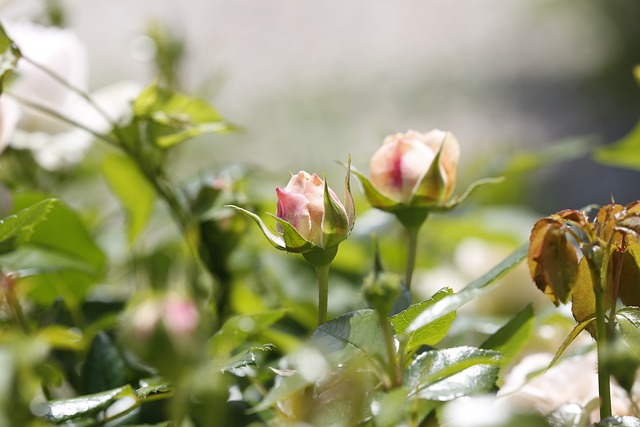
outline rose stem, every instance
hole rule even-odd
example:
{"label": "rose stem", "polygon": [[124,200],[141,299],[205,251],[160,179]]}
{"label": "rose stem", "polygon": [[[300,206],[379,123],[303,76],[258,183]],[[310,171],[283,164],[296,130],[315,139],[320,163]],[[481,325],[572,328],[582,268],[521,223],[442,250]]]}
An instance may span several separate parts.
{"label": "rose stem", "polygon": [[605,250],[602,266],[599,272],[595,262],[591,256],[586,256],[590,270],[595,298],[596,332],[596,336],[598,367],[598,383],[600,402],[600,414],[601,420],[612,416],[609,366],[605,360],[605,353],[608,342],[607,338],[606,313],[604,302],[604,288],[606,285],[608,276],[609,250]]}
{"label": "rose stem", "polygon": [[418,235],[419,227],[407,227],[408,244],[407,249],[407,258],[405,274],[405,278],[404,282],[407,290],[410,291],[411,289],[412,278],[415,267],[417,252],[417,247]]}
{"label": "rose stem", "polygon": [[325,323],[327,319],[328,295],[328,286],[329,272],[330,264],[326,264],[322,265],[317,265],[315,266],[318,283],[318,326],[319,326]]}

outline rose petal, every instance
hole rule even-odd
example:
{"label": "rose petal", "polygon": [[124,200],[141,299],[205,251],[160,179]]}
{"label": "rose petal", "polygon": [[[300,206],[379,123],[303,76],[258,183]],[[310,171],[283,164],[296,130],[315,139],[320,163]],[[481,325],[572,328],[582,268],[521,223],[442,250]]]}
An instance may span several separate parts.
{"label": "rose petal", "polygon": [[435,151],[417,137],[415,132],[407,134],[399,134],[386,138],[382,146],[372,157],[370,164],[371,177],[370,181],[375,188],[383,194],[403,204],[409,201],[415,186],[420,179],[429,168],[435,156]]}
{"label": "rose petal", "polygon": [[[299,232],[301,236],[310,241],[312,225],[309,210],[309,202],[303,194],[298,194],[278,187],[276,188],[277,198],[278,198],[276,216],[284,220],[289,223]],[[283,230],[279,229],[280,233]]]}

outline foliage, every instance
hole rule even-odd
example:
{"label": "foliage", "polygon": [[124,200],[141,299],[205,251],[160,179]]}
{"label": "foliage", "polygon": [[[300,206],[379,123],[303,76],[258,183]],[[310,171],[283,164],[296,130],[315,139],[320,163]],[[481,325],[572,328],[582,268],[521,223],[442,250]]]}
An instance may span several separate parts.
{"label": "foliage", "polygon": [[[501,179],[480,179],[460,196],[452,196],[459,148],[433,147],[432,163],[424,165],[406,203],[392,199],[347,161],[342,202],[323,178],[300,171],[285,189],[278,188],[274,230],[255,213],[267,210],[275,203],[253,188],[263,178],[256,169],[237,165],[214,168],[183,183],[171,177],[172,154],[191,137],[210,138],[240,130],[205,100],[179,92],[177,60],[183,49],[158,31],[154,36],[167,58],[156,60],[163,75],[140,92],[122,117],[112,119],[88,95],[56,75],[54,82],[87,99],[88,106],[109,123],[102,132],[40,106],[41,111],[91,133],[99,144],[75,170],[41,171],[31,154],[9,147],[2,161],[26,173],[0,183],[0,363],[0,425],[112,425],[201,426],[224,425],[414,426],[440,423],[448,407],[478,395],[498,396],[510,369],[534,346],[537,324],[543,321],[536,304],[509,308],[509,317],[491,317],[482,333],[461,328],[478,319],[467,309],[496,290],[514,294],[503,279],[526,259],[534,284],[556,305],[571,302],[575,325],[551,362],[555,364],[585,328],[597,340],[602,401],[606,401],[609,373],[630,393],[640,361],[640,267],[640,203],[603,205],[591,219],[586,210],[565,210],[536,221],[528,245],[510,241],[511,254],[472,277],[462,289],[439,282],[426,298],[419,298],[414,275],[433,254],[422,254],[422,225],[435,213],[451,219],[451,226],[429,231],[440,235],[428,249],[444,252],[453,239],[470,236],[461,218],[450,215],[480,187]],[[351,194],[351,173],[359,179],[372,206],[394,215],[406,237],[406,250],[377,244],[398,231],[386,221],[375,243],[353,223],[373,212]],[[591,405],[562,405],[542,418],[535,414],[511,414],[499,425],[585,425]],[[11,88],[7,76],[20,65],[20,51],[0,26],[0,85]],[[637,149],[637,128],[625,141],[596,153],[599,161],[637,167],[627,151]],[[600,425],[636,425],[639,419],[612,413],[602,409]],[[407,256],[403,275],[383,270],[382,259]],[[267,252],[272,247],[303,257]],[[96,201],[92,207],[82,203],[84,196]],[[481,234],[476,222],[469,229]]]}

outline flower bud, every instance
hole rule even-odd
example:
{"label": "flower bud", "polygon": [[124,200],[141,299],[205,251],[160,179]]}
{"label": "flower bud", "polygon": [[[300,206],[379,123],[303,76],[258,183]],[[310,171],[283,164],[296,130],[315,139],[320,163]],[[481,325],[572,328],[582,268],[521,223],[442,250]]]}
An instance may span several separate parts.
{"label": "flower bud", "polygon": [[378,274],[372,274],[365,279],[363,286],[363,293],[366,300],[372,308],[376,309],[381,315],[386,316],[390,315],[395,302],[402,293],[402,277],[396,274],[385,272],[381,272]]}
{"label": "flower bud", "polygon": [[[260,227],[264,234],[274,247],[278,249],[296,253],[310,254],[311,259],[306,259],[314,265],[327,264],[335,255],[338,244],[347,238],[353,227],[355,219],[355,213],[353,200],[350,189],[350,166],[348,166],[344,187],[344,202],[340,201],[334,191],[329,188],[326,182],[317,175],[301,171],[292,177],[285,188],[276,188],[278,201],[276,215],[278,235],[272,233],[259,216],[251,212],[233,205],[228,205],[254,220]],[[321,253],[321,256],[311,255]]]}
{"label": "flower bud", "polygon": [[370,182],[374,189],[382,195],[399,204],[417,206],[439,205],[447,201],[451,196],[455,186],[457,169],[459,157],[459,145],[455,137],[449,132],[435,129],[423,134],[413,131],[405,133],[399,133],[385,138],[383,145],[373,155],[370,162]]}
{"label": "flower bud", "polygon": [[161,371],[164,374],[173,377],[177,375],[179,366],[194,361],[200,352],[203,330],[201,316],[194,302],[187,298],[176,294],[168,294],[148,298],[131,308],[124,323],[122,335],[128,347],[139,357]]}
{"label": "flower bud", "polygon": [[[277,199],[278,197],[276,216],[289,224],[307,241],[319,248],[333,246],[346,238],[350,230],[350,221],[345,208],[336,195],[334,191],[327,187],[325,196],[325,182],[315,174],[311,175],[304,171],[300,172],[292,177],[285,188],[276,187]],[[283,235],[287,232],[280,222],[278,228],[279,233]],[[325,205],[325,197],[329,199]]]}

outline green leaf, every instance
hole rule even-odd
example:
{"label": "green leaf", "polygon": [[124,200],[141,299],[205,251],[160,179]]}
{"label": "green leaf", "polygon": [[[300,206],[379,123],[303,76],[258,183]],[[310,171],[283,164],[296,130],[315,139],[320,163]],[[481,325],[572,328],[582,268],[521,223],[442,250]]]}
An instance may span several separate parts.
{"label": "green leaf", "polygon": [[505,181],[504,177],[491,177],[477,180],[470,184],[469,186],[461,195],[453,197],[451,200],[444,205],[435,207],[433,210],[437,212],[446,212],[452,210],[457,207],[463,203],[474,193],[480,188],[490,185],[499,184]]}
{"label": "green leaf", "polygon": [[429,168],[415,188],[409,202],[410,206],[429,206],[439,204],[445,196],[446,188],[445,177],[442,172],[441,167],[441,159],[444,148],[448,138],[445,137],[436,154]]}
{"label": "green leaf", "polygon": [[209,349],[212,355],[227,355],[240,345],[244,343],[249,337],[254,336],[266,329],[279,320],[287,313],[287,309],[278,309],[249,314],[244,314],[231,317],[224,323],[221,329],[211,340]]}
{"label": "green leaf", "polygon": [[404,385],[409,388],[420,398],[439,401],[447,401],[461,396],[489,391],[494,387],[502,357],[498,352],[468,347],[457,347],[441,350],[433,350],[422,353],[412,361],[405,372]]}
{"label": "green leaf", "polygon": [[439,301],[425,309],[409,326],[406,330],[408,332],[413,332],[455,311],[473,299],[485,294],[490,291],[496,286],[495,282],[505,274],[514,268],[526,258],[528,250],[528,242],[519,248],[484,275],[469,284],[462,290],[456,294],[446,296]]}
{"label": "green leaf", "polygon": [[553,358],[546,369],[550,368],[558,361],[560,357],[564,352],[580,333],[590,325],[595,319],[595,315],[589,318],[588,318],[581,322],[576,325],[565,339],[555,354]]}
{"label": "green leaf", "polygon": [[640,308],[636,307],[624,307],[616,313],[616,320],[620,327],[622,335],[630,347],[634,351],[640,356]]}
{"label": "green leaf", "polygon": [[[584,256],[580,261],[578,267],[578,273],[573,286],[571,311],[574,318],[579,324],[587,319],[591,319],[595,317],[595,296],[593,283],[589,266],[586,258]],[[590,334],[594,337],[596,332],[594,323],[589,323],[586,327]]]}
{"label": "green leaf", "polygon": [[365,309],[345,314],[333,320],[319,326],[314,332],[312,338],[315,345],[326,354],[336,354],[344,361],[352,356],[373,358],[387,359],[385,344],[385,337],[378,314],[375,310]]}
{"label": "green leaf", "polygon": [[257,352],[269,352],[275,350],[275,346],[271,344],[266,344],[264,345],[252,347],[241,352],[235,355],[225,362],[220,369],[224,372],[231,371],[243,367],[248,366],[252,366],[256,365]]}
{"label": "green leaf", "polygon": [[260,403],[253,408],[251,412],[259,412],[269,408],[279,402],[289,398],[299,393],[312,383],[310,380],[295,372],[292,376],[284,377],[277,387],[272,387],[270,390]]}
{"label": "green leaf", "polygon": [[505,365],[517,355],[526,344],[532,334],[534,323],[534,312],[531,304],[529,304],[496,332],[487,338],[480,348],[498,351],[503,355],[502,364]]}
{"label": "green leaf", "polygon": [[611,144],[602,147],[595,150],[594,155],[594,159],[598,162],[606,165],[627,168],[635,170],[640,170],[640,123],[639,121],[631,132],[621,139]]}
{"label": "green leaf", "polygon": [[0,243],[17,236],[21,242],[27,241],[38,224],[47,218],[47,216],[57,201],[56,199],[49,198],[35,203],[0,221]]}
{"label": "green leaf", "polygon": [[126,156],[115,154],[110,154],[104,160],[102,166],[102,171],[108,185],[111,190],[119,200],[126,212],[129,220],[128,229],[129,243],[133,242],[138,235],[143,231],[153,210],[156,197],[155,192],[153,187],[135,163]]}
{"label": "green leaf", "polygon": [[95,283],[95,275],[87,273],[81,270],[61,270],[57,271],[48,271],[22,278],[20,278],[20,286],[26,293],[30,300],[42,306],[49,306],[55,302],[57,298],[62,298],[67,306],[71,308],[78,308],[90,289]]}
{"label": "green leaf", "polygon": [[84,350],[85,346],[85,343],[81,334],[77,331],[61,325],[54,325],[56,324],[39,329],[37,333],[37,337],[45,342],[54,349],[77,351]]}
{"label": "green leaf", "polygon": [[288,222],[274,215],[269,213],[279,224],[282,228],[282,234],[285,248],[288,252],[299,253],[303,253],[318,248],[314,244],[307,240]]}
{"label": "green leaf", "polygon": [[146,378],[140,381],[141,387],[136,390],[136,394],[140,399],[144,399],[151,395],[159,394],[172,393],[173,389],[172,385],[165,379],[161,377],[153,377],[151,378]]}
{"label": "green leaf", "polygon": [[101,330],[94,338],[92,342],[82,368],[81,377],[83,389],[85,393],[95,393],[115,388],[126,384],[127,380],[126,376],[127,372],[125,362],[119,351],[108,334]]}
{"label": "green leaf", "polygon": [[225,205],[225,207],[234,209],[240,212],[246,216],[252,219],[260,228],[264,235],[273,246],[277,249],[282,250],[286,250],[285,240],[279,235],[272,233],[260,217],[254,213],[240,207],[233,205]]}
{"label": "green leaf", "polygon": [[[74,211],[63,203],[59,202],[52,205],[47,216],[47,221],[40,226],[34,229],[29,240],[29,245],[43,248],[72,257],[84,263],[96,277],[103,272],[106,260],[104,254],[94,241],[79,217]],[[19,193],[14,195],[14,204],[13,208],[15,212],[19,211],[48,198],[43,195],[36,193]]]}
{"label": "green leaf", "polygon": [[8,36],[5,31],[2,25],[0,25],[0,94],[2,94],[4,85],[8,78],[15,69],[20,58],[21,54],[18,48]]}
{"label": "green leaf", "polygon": [[323,199],[324,205],[324,213],[322,223],[322,246],[326,248],[334,246],[343,241],[349,233],[350,229],[350,222],[345,208],[338,203],[330,194],[329,187],[325,176],[324,181]]}
{"label": "green leaf", "polygon": [[419,328],[408,333],[406,331],[411,324],[419,315],[439,301],[448,296],[453,295],[454,291],[450,288],[443,288],[434,294],[432,298],[410,306],[409,308],[391,317],[390,320],[397,334],[407,334],[406,351],[410,352],[418,348],[423,345],[434,345],[441,341],[446,335],[452,323],[456,316],[456,312],[454,311],[431,322],[423,325]]}
{"label": "green leaf", "polygon": [[100,393],[67,399],[56,400],[40,404],[35,404],[33,410],[36,415],[44,418],[48,421],[59,424],[73,420],[92,417],[107,409],[117,400],[124,397],[130,397],[137,401],[137,397],[130,385],[122,387]]}
{"label": "green leaf", "polygon": [[206,100],[191,98],[171,90],[159,87],[156,82],[144,90],[133,103],[133,111],[136,119],[150,122],[149,130],[152,141],[162,148],[168,148],[196,136],[206,133],[225,133],[234,131],[238,128],[227,122]]}

